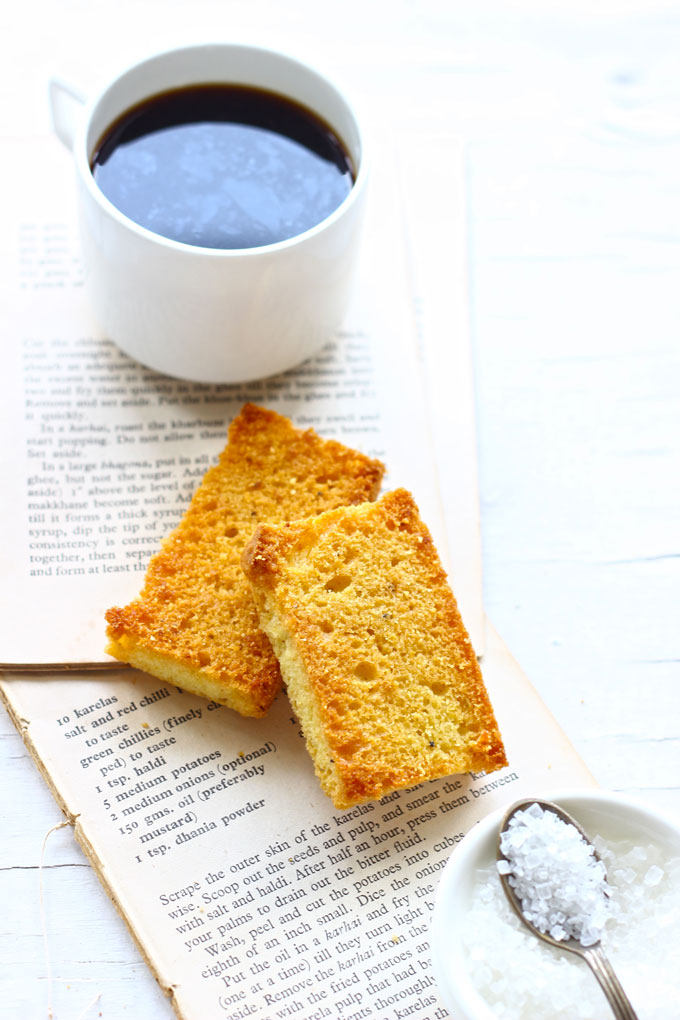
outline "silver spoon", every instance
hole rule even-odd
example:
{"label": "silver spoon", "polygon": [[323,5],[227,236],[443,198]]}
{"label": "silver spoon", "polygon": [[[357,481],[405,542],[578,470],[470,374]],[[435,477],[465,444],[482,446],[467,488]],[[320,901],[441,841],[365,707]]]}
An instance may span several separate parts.
{"label": "silver spoon", "polygon": [[[556,947],[569,951],[583,958],[591,968],[607,999],[617,1020],[638,1020],[637,1015],[616,976],[599,942],[585,948],[576,937],[560,941],[537,929],[523,914],[521,904],[513,888],[508,881],[509,875],[499,874],[503,889],[512,908],[522,923],[541,939]],[[551,811],[568,824],[573,826],[590,846],[590,840],[579,824],[564,810],[552,802],[534,799],[522,800],[512,805],[503,818],[500,827],[497,848],[497,860],[507,860],[500,847],[501,834],[508,828],[511,817],[518,811],[536,804],[545,811]],[[599,860],[596,851],[594,856]]]}

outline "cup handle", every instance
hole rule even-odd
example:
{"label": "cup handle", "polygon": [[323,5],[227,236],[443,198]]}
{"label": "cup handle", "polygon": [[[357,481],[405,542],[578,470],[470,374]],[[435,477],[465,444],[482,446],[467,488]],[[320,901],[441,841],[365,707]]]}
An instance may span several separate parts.
{"label": "cup handle", "polygon": [[49,100],[52,124],[52,128],[59,139],[67,148],[72,149],[79,115],[85,103],[85,97],[81,91],[66,81],[56,77],[49,80]]}

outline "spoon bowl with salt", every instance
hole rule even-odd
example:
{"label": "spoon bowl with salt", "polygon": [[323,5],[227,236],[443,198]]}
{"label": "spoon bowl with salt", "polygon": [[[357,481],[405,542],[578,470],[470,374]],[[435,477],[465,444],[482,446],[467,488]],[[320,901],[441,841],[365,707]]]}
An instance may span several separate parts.
{"label": "spoon bowl with salt", "polygon": [[511,907],[523,924],[538,937],[552,945],[582,957],[590,967],[599,983],[617,1020],[639,1020],[602,948],[601,937],[606,920],[609,892],[605,867],[583,829],[565,810],[550,801],[529,799],[516,802],[508,809],[500,824],[496,855],[498,871],[502,886]]}

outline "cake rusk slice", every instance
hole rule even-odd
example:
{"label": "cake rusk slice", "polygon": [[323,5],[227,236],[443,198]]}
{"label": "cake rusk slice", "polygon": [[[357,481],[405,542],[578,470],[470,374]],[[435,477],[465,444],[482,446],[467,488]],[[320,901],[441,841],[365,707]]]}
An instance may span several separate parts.
{"label": "cake rusk slice", "polygon": [[247,403],[230,424],[226,446],[216,465],[208,470],[181,521],[149,563],[141,593],[127,606],[106,611],[109,654],[182,689],[228,706],[245,716],[263,716],[281,687],[280,669],[267,639],[260,629],[251,591],[239,565],[243,547],[260,521],[286,522],[346,504],[357,503],[376,498],[384,469],[382,464],[333,440],[323,440],[312,430],[300,431],[278,413]]}
{"label": "cake rusk slice", "polygon": [[282,526],[260,525],[243,552],[242,566],[253,588],[262,626],[278,657],[291,704],[300,723],[322,787],[340,810],[428,780],[469,771],[493,771],[507,764],[503,744],[472,645],[430,535],[409,492],[398,488],[375,502],[325,512],[315,518]]}

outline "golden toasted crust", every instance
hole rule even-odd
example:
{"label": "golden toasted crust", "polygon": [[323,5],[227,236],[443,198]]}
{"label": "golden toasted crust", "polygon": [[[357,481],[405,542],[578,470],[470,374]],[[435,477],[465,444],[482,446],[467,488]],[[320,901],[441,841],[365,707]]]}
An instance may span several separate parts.
{"label": "golden toasted crust", "polygon": [[265,713],[280,688],[280,670],[268,641],[259,628],[251,592],[238,564],[243,546],[259,521],[282,522],[342,505],[376,498],[383,472],[383,465],[332,440],[323,440],[312,430],[300,431],[279,414],[248,403],[230,425],[227,444],[217,464],[207,472],[179,526],[163,541],[161,549],[150,561],[142,591],[126,608],[112,608],[106,613],[109,654],[178,686],[229,706],[244,715],[259,716]]}
{"label": "golden toasted crust", "polygon": [[243,552],[242,567],[251,583],[263,627],[277,653],[291,702],[301,723],[321,784],[336,806],[342,809],[433,778],[470,771],[492,771],[507,764],[503,745],[475,655],[429,533],[409,492],[395,489],[376,503],[332,510],[310,520],[281,526],[261,525]]}

